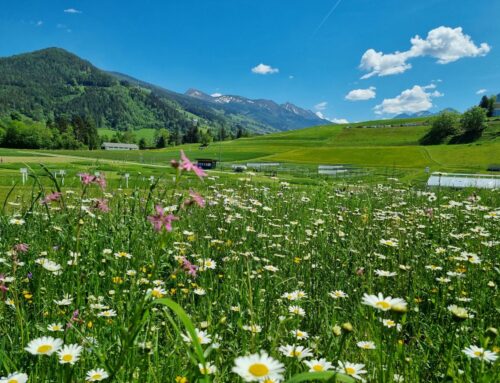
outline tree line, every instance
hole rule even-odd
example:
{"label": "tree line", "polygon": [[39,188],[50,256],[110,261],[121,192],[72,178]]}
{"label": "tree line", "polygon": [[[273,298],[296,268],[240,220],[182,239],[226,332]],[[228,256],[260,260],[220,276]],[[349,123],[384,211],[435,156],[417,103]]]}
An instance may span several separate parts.
{"label": "tree line", "polygon": [[13,113],[0,119],[0,146],[9,148],[28,149],[97,149],[101,143],[95,123],[91,117],[78,115],[68,116],[58,116],[53,120],[50,119],[45,122],[40,122],[29,119],[14,111]]}
{"label": "tree line", "polygon": [[474,106],[466,111],[461,115],[455,112],[446,111],[441,113],[433,119],[430,131],[419,141],[423,145],[436,145],[446,143],[454,144],[474,142],[480,138],[487,127],[487,118],[493,116],[496,97],[494,96],[491,97],[483,96],[478,106]]}

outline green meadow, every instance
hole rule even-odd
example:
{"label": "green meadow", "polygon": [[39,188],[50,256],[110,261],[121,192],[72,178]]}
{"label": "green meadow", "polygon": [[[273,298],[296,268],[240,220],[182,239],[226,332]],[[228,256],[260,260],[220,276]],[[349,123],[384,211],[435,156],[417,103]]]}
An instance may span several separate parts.
{"label": "green meadow", "polygon": [[[143,164],[165,164],[182,149],[192,158],[210,158],[229,163],[264,162],[278,162],[302,165],[335,164],[349,164],[367,167],[380,167],[410,169],[420,169],[428,166],[433,171],[461,171],[484,172],[491,163],[500,163],[500,124],[496,121],[491,121],[480,140],[471,144],[424,146],[418,144],[419,140],[429,129],[428,120],[424,119],[374,121],[347,125],[335,125],[315,127],[299,130],[222,142],[214,142],[207,148],[202,149],[196,144],[185,145],[158,150],[133,151],[54,151],[42,153],[118,161],[136,162]],[[381,126],[391,124],[395,125],[404,123],[415,123],[419,126],[405,126],[368,128],[360,126]],[[137,134],[145,135],[152,133],[138,129]]]}

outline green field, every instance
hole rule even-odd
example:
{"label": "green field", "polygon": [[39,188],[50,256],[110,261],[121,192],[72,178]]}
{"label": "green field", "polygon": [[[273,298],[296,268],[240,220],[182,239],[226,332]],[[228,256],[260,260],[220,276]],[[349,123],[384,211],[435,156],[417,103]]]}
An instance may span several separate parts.
{"label": "green field", "polygon": [[[141,128],[143,129],[134,130],[133,133],[135,136],[137,140],[139,140],[143,138],[146,140],[147,145],[152,145],[154,140],[154,135],[156,130],[151,128]],[[111,129],[105,128],[99,128],[98,133],[100,137],[106,136],[110,139],[113,137],[116,132],[116,131]]]}
{"label": "green field", "polygon": [[[489,164],[500,162],[500,126],[497,122],[491,123],[479,141],[471,144],[456,145],[418,146],[419,139],[429,130],[428,126],[363,128],[359,125],[396,124],[402,121],[385,121],[367,122],[358,124],[322,126],[287,132],[241,139],[219,143],[213,143],[207,148],[201,150],[198,145],[186,145],[157,150],[117,152],[93,151],[58,151],[50,153],[67,155],[151,164],[165,164],[182,149],[192,158],[208,158],[219,159],[225,162],[237,162],[274,161],[297,164],[310,165],[338,163],[372,167],[417,168],[429,166],[431,170],[448,171],[456,170],[485,171]],[[428,120],[420,119],[411,121],[425,124]]]}

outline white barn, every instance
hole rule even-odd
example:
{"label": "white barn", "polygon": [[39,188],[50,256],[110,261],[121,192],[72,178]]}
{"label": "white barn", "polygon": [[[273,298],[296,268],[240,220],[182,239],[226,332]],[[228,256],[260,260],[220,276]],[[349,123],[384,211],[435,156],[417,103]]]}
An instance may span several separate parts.
{"label": "white barn", "polygon": [[106,150],[139,150],[139,149],[138,145],[134,144],[116,143],[109,142],[105,142],[101,145],[101,149]]}

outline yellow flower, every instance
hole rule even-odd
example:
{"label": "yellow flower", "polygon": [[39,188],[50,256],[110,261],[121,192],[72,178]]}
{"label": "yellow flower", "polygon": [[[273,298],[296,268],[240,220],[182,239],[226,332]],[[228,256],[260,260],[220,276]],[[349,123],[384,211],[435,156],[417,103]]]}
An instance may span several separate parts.
{"label": "yellow flower", "polygon": [[178,383],[188,383],[188,379],[185,377],[181,376],[177,376],[175,379],[175,382]]}
{"label": "yellow flower", "polygon": [[118,276],[112,278],[113,283],[118,284],[122,284],[123,282],[123,278],[122,278]]}

